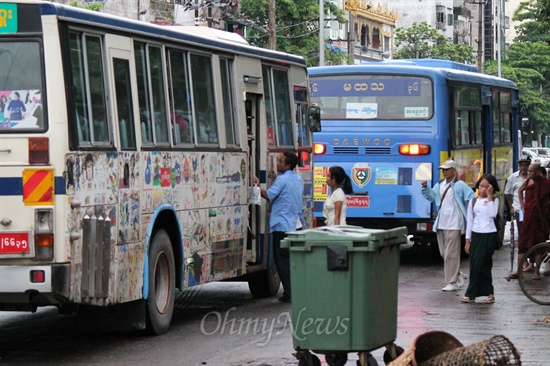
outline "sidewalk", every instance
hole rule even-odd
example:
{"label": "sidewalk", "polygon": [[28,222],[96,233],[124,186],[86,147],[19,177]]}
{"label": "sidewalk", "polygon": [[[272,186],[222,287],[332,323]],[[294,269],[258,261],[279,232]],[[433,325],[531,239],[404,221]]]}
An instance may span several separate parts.
{"label": "sidewalk", "polygon": [[[550,324],[542,321],[550,316],[550,306],[543,306],[533,303],[522,293],[517,281],[508,282],[504,278],[511,270],[509,235],[509,224],[506,229],[507,234],[503,248],[493,255],[493,282],[496,300],[495,304],[462,304],[459,298],[464,295],[467,282],[460,291],[450,293],[442,292],[443,282],[443,261],[428,263],[424,260],[411,257],[403,256],[399,276],[398,326],[396,344],[404,348],[410,345],[418,335],[428,331],[441,330],[450,333],[466,346],[489,338],[495,335],[504,335],[511,341],[521,354],[522,365],[550,365]],[[462,272],[469,273],[469,264],[467,259],[463,259],[461,265]],[[373,353],[377,360],[382,360],[382,353],[378,350]],[[514,259],[514,269],[517,262],[517,240]]]}

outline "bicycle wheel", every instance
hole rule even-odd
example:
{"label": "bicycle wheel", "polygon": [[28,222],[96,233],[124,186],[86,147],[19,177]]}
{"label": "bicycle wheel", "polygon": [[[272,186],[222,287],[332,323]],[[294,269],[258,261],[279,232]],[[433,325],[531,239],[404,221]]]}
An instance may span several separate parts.
{"label": "bicycle wheel", "polygon": [[518,272],[518,282],[523,293],[532,301],[541,305],[550,305],[550,242],[544,242],[536,245],[529,249],[523,256],[518,268],[521,269],[527,261],[529,257],[534,257],[540,255],[542,259],[540,266],[540,277],[536,277],[531,273],[527,273],[520,270]]}

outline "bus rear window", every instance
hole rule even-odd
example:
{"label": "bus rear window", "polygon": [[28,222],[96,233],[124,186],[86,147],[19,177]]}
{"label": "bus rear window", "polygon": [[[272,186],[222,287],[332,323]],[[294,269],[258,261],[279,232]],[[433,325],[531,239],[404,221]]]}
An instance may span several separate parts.
{"label": "bus rear window", "polygon": [[36,132],[45,130],[44,114],[42,106],[42,92],[43,88],[41,71],[40,44],[32,41],[20,42],[0,41],[0,133],[29,131]]}
{"label": "bus rear window", "polygon": [[327,120],[423,120],[431,118],[433,111],[433,90],[432,81],[427,78],[408,76],[370,75],[351,75],[347,77],[311,77],[312,102],[317,104],[321,107],[322,119]]}

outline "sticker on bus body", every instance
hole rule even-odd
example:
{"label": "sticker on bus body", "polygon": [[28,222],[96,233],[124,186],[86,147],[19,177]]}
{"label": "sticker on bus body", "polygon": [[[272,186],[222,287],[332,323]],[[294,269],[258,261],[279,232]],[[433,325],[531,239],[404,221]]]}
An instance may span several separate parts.
{"label": "sticker on bus body", "polygon": [[348,196],[346,200],[346,204],[348,208],[370,208],[370,196]]}
{"label": "sticker on bus body", "polygon": [[18,11],[17,4],[0,4],[0,33],[2,34],[17,33],[18,29]]}
{"label": "sticker on bus body", "polygon": [[378,107],[378,103],[347,103],[346,108],[346,119],[372,119],[377,117]]}

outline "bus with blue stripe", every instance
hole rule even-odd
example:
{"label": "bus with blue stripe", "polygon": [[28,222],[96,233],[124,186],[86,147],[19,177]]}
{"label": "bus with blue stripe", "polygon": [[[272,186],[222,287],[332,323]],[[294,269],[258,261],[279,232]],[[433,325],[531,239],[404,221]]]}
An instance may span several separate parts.
{"label": "bus with blue stripe", "polygon": [[42,306],[55,306],[65,313],[74,311],[92,324],[116,324],[121,329],[145,329],[157,335],[168,331],[176,302],[176,290],[216,281],[233,280],[247,281],[252,294],[259,297],[274,296],[279,290],[280,281],[269,248],[268,204],[250,204],[252,177],[259,177],[264,188],[272,182],[268,172],[276,170],[277,156],[288,150],[301,154],[297,173],[304,179],[303,211],[306,222],[311,226],[313,189],[312,131],[319,128],[318,109],[310,108],[307,68],[303,57],[254,47],[238,35],[209,28],[161,26],[45,1],[2,1],[0,11],[0,311],[33,311]]}
{"label": "bus with blue stripe", "polygon": [[421,182],[425,180],[432,186],[442,177],[438,168],[446,159],[453,159],[458,163],[457,176],[472,187],[483,172],[496,175],[501,187],[514,169],[518,154],[518,93],[516,85],[508,80],[480,73],[472,66],[441,60],[419,60],[397,60],[346,66],[309,67],[310,86],[312,99],[321,109],[321,132],[314,133],[314,210],[316,219],[322,223],[322,208],[329,191],[325,182],[328,168],[335,165],[342,166],[352,180],[353,194],[347,197],[347,223],[373,228],[407,227],[412,241],[419,244],[436,243],[436,238],[432,228],[436,213],[435,205],[430,204],[421,194]]}

